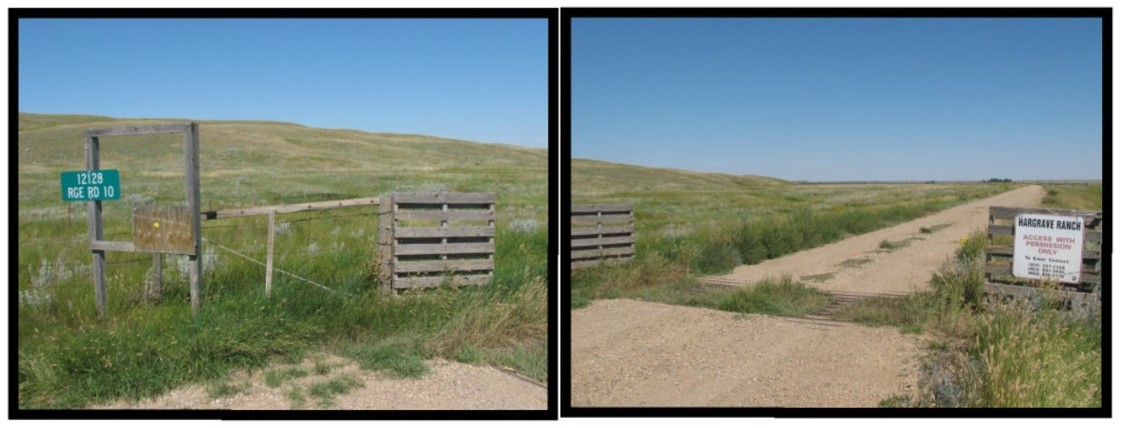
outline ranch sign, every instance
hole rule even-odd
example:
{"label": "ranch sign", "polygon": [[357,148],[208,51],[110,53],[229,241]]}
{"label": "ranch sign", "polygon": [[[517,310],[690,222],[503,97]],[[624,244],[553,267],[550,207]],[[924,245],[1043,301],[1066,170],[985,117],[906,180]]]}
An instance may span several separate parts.
{"label": "ranch sign", "polygon": [[115,169],[107,169],[103,170],[71,171],[61,172],[61,185],[62,197],[64,201],[81,201],[120,200],[120,178],[119,171]]}
{"label": "ranch sign", "polygon": [[1022,214],[1015,217],[1015,231],[1013,269],[1013,275],[1022,278],[1048,280],[1056,280],[1068,283],[1079,283],[1082,260],[1084,222],[1082,217],[1070,217],[1039,214]]}

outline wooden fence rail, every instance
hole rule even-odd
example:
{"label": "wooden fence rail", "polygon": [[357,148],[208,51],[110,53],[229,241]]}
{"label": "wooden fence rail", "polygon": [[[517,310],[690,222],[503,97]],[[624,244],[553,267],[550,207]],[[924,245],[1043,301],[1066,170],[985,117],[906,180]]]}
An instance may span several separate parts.
{"label": "wooden fence rail", "polygon": [[395,193],[383,197],[379,215],[378,257],[383,287],[388,290],[398,290],[421,287],[436,287],[444,284],[457,285],[485,285],[493,281],[495,246],[495,193]]}
{"label": "wooden fence rail", "polygon": [[570,269],[577,269],[606,264],[626,263],[635,257],[634,233],[635,229],[633,204],[596,204],[594,205],[574,205],[570,207],[571,223],[571,258]]}
{"label": "wooden fence rail", "polygon": [[[1024,297],[1046,294],[1053,299],[1069,300],[1076,304],[1099,304],[1101,295],[1101,259],[1104,225],[1102,212],[1057,209],[994,207],[989,209],[988,244],[985,250],[986,269],[985,267],[986,291],[992,294],[1010,295]],[[1083,218],[1084,224],[1082,258],[1079,284],[1063,284],[1057,289],[1043,289],[1038,287],[1040,280],[1027,280],[1014,277],[1012,264],[1015,259],[1014,248],[1011,244],[1016,236],[1015,217],[1021,214],[1042,214]]]}

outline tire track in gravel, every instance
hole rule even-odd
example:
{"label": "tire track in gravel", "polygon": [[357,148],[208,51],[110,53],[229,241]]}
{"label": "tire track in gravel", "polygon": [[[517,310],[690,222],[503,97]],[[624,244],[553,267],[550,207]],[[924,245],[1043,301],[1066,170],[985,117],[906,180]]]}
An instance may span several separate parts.
{"label": "tire track in gravel", "polygon": [[[926,339],[920,336],[900,334],[896,328],[875,328],[845,323],[730,313],[720,311],[629,300],[600,300],[571,313],[572,406],[579,407],[875,407],[883,398],[911,392],[917,383],[919,358]],[[826,290],[862,293],[905,293],[924,288],[932,273],[960,245],[959,238],[985,226],[988,205],[1037,206],[1045,193],[1040,186],[1028,186],[898,225],[756,265],[738,267],[730,274],[708,280],[728,284],[750,284],[769,277],[833,274],[820,283],[806,282]],[[898,241],[914,237],[907,247],[879,252],[880,241]],[[918,229],[943,224],[950,225],[931,234],[921,235]],[[866,263],[843,268],[839,266],[855,258],[868,258]]]}

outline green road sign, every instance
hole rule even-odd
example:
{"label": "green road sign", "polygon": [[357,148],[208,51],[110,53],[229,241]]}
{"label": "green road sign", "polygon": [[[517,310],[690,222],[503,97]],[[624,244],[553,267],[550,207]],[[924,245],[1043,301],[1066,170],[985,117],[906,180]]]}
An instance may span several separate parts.
{"label": "green road sign", "polygon": [[112,200],[120,199],[120,182],[119,171],[115,169],[105,170],[71,171],[61,172],[61,185],[62,197],[64,201],[79,201]]}

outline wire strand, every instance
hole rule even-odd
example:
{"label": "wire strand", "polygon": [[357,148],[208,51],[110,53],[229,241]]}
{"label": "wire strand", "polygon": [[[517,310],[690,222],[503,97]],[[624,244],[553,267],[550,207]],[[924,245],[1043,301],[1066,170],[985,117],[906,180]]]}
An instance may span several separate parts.
{"label": "wire strand", "polygon": [[[308,283],[319,287],[330,292],[348,297],[353,297],[352,295],[335,290],[315,282],[278,268],[274,266],[273,269],[281,273],[283,273]],[[202,237],[202,240],[215,245],[222,249],[265,267],[267,267],[266,264],[255,259],[249,257],[236,251],[211,240]]]}

